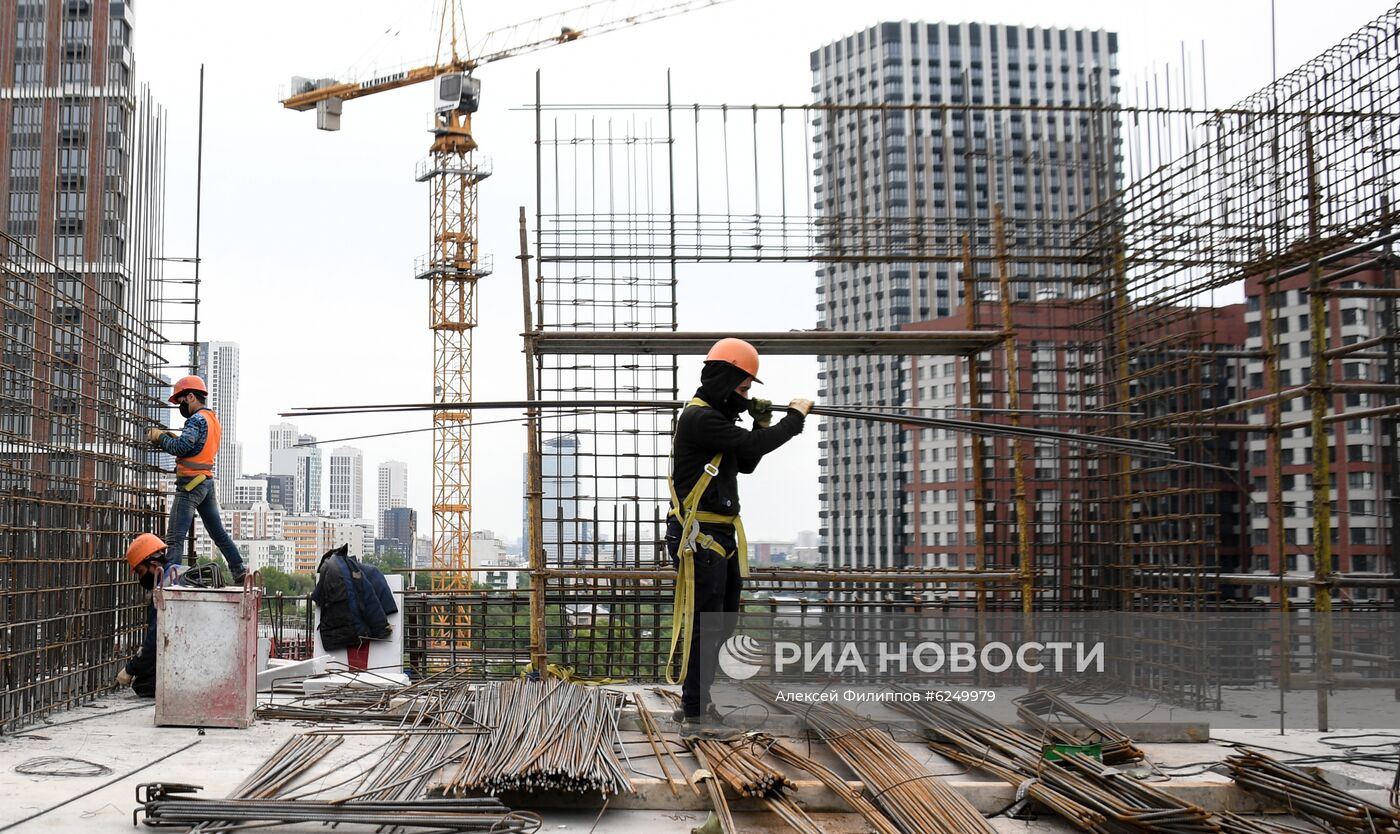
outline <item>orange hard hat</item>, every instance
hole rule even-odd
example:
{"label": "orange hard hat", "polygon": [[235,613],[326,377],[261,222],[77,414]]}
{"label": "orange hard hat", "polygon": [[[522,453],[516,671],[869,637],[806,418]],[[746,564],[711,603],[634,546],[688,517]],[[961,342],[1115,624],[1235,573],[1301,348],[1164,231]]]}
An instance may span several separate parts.
{"label": "orange hard hat", "polygon": [[187,375],[176,382],[173,388],[173,392],[169,400],[172,403],[176,402],[178,398],[186,392],[193,391],[207,395],[208,389],[205,383],[201,377],[193,375]]}
{"label": "orange hard hat", "polygon": [[729,337],[717,341],[711,348],[704,361],[718,361],[730,364],[744,371],[757,382],[763,382],[757,378],[759,366],[759,356],[755,347],[746,341],[736,338]]}
{"label": "orange hard hat", "polygon": [[133,570],[139,565],[153,556],[165,550],[168,546],[157,536],[150,533],[144,533],[135,538],[127,549],[126,556],[129,565]]}

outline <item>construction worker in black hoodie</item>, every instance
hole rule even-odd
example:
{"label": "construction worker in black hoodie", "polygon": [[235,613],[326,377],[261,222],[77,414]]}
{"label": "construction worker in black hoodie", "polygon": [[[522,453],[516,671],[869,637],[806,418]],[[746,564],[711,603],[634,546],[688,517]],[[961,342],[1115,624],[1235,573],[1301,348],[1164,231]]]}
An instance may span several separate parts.
{"label": "construction worker in black hoodie", "polygon": [[[740,512],[737,474],[754,472],[761,459],[801,432],[812,400],[792,399],[785,417],[773,426],[771,402],[747,397],[752,384],[758,381],[759,357],[756,348],[739,338],[724,338],[714,344],[705,359],[699,389],[678,418],[671,461],[671,510],[668,516],[666,544],[678,570],[671,650],[672,660],[680,647],[680,675],[669,682],[682,684],[682,706],[676,717],[688,732],[729,735],[710,701],[710,694],[720,647],[737,624],[742,578],[748,574],[746,542]],[[745,412],[755,419],[751,431],[736,424]]]}

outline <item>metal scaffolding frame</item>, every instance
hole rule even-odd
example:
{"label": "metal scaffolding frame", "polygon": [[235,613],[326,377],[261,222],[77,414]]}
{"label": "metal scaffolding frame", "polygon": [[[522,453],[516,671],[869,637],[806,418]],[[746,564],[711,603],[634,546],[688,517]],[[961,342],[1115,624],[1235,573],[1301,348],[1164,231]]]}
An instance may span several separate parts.
{"label": "metal scaffolding frame", "polygon": [[[521,223],[527,354],[532,398],[674,400],[676,356],[699,354],[718,333],[678,333],[675,288],[682,265],[716,262],[943,263],[958,271],[970,304],[955,325],[891,333],[815,331],[747,335],[767,353],[846,355],[946,356],[967,392],[947,416],[1168,443],[1176,455],[1154,459],[1093,446],[968,436],[957,465],[968,474],[967,537],[943,559],[915,559],[903,570],[755,570],[750,609],[796,593],[811,597],[799,603],[884,611],[966,607],[976,611],[1115,610],[1181,613],[1180,634],[1136,653],[1126,678],[1135,688],[1204,707],[1219,701],[1217,669],[1181,669],[1180,661],[1200,642],[1198,615],[1240,596],[1250,497],[1240,482],[1247,450],[1240,437],[1268,427],[1239,421],[1229,406],[1244,397],[1247,364],[1269,355],[1239,343],[1246,328],[1241,308],[1220,307],[1220,295],[1242,298],[1245,282],[1346,254],[1353,276],[1364,256],[1345,247],[1361,241],[1387,247],[1392,185],[1383,170],[1397,127],[1393,12],[1263,92],[1223,111],[1144,95],[1142,104],[1081,107],[958,105],[864,106],[552,105],[536,100],[538,192],[532,247]],[[532,587],[498,610],[494,658],[522,659],[522,631],[532,623],[530,659],[574,666],[580,674],[659,679],[672,572],[660,546],[671,418],[652,409],[535,413],[530,436],[542,466],[526,480]],[[1093,160],[1040,161],[1040,168],[1093,165],[1097,204],[1077,217],[1038,222],[995,212],[973,217],[830,216],[811,206],[811,158],[824,137],[826,153],[840,153],[834,133],[895,111],[934,122],[956,110],[998,125],[1015,113],[1068,120],[1090,133]],[[1346,420],[1336,387],[1316,422],[1281,423],[1283,432]],[[1387,336],[1342,348],[1382,365],[1394,356]],[[1051,367],[1076,408],[1050,409],[1040,373]],[[1312,587],[1387,585],[1387,577],[1328,577],[1320,571]],[[970,153],[996,166],[1007,145],[995,135]],[[1053,299],[1030,293],[1032,274],[1059,275]],[[1394,392],[1376,373],[1364,392],[1381,398]]]}

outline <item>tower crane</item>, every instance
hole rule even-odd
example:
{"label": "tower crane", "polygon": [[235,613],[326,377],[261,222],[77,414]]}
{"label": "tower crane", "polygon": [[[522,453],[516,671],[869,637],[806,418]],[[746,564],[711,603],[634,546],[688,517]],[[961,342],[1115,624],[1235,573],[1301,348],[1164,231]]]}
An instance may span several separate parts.
{"label": "tower crane", "polygon": [[[434,396],[438,401],[463,402],[472,400],[472,334],[477,321],[476,282],[490,273],[490,262],[479,250],[477,185],[491,172],[478,162],[471,117],[479,109],[481,86],[473,71],[486,64],[711,6],[727,0],[678,0],[621,15],[622,0],[597,0],[560,13],[495,30],[481,39],[480,55],[459,54],[459,30],[465,18],[459,0],[442,0],[439,10],[439,52],[433,63],[361,81],[293,77],[291,94],[280,103],[286,108],[301,111],[316,110],[318,129],[339,131],[344,101],[432,81],[435,109],[429,158],[417,167],[416,180],[430,182],[430,251],[415,267],[417,278],[429,280],[429,326],[434,335]],[[432,588],[451,589],[471,586],[471,411],[435,411],[434,417]],[[569,25],[596,17],[601,20],[578,29]]]}

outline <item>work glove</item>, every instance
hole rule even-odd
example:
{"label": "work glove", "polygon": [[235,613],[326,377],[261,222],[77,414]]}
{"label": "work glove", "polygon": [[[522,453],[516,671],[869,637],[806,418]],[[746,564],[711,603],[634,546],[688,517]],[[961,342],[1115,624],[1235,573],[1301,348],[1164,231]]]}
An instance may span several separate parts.
{"label": "work glove", "polygon": [[793,400],[788,404],[788,408],[799,412],[805,416],[809,414],[814,404],[812,400],[808,399],[799,398]]}
{"label": "work glove", "polygon": [[160,437],[165,433],[162,429],[152,427],[146,430],[146,440],[149,445],[158,445]]}
{"label": "work glove", "polygon": [[123,687],[131,685],[134,679],[132,675],[123,667],[118,673],[115,680],[118,685]]}
{"label": "work glove", "polygon": [[772,417],[772,404],[770,400],[755,398],[750,401],[748,412],[753,419],[756,428],[766,428],[771,425]]}

